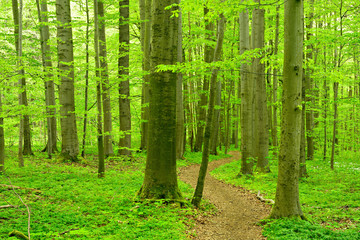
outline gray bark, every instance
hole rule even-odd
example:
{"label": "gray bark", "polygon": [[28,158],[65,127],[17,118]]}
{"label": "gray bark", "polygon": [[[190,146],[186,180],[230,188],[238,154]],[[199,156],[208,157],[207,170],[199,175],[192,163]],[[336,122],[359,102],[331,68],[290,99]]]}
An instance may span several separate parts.
{"label": "gray bark", "polygon": [[105,14],[103,0],[98,0],[98,13],[100,18],[98,19],[99,23],[99,44],[100,66],[100,75],[102,79],[101,83],[102,91],[103,115],[104,139],[104,151],[105,157],[111,156],[115,153],[113,152],[112,137],[112,123],[110,97],[110,90],[108,74],[107,52],[105,26]]}
{"label": "gray bark", "polygon": [[56,12],[57,20],[59,23],[57,27],[58,49],[59,73],[61,82],[59,88],[60,113],[61,117],[60,124],[61,124],[62,146],[61,155],[66,159],[75,161],[79,152],[79,146],[77,132],[75,110],[74,85],[74,67],[73,44],[72,30],[71,21],[70,0],[56,0]]}
{"label": "gray bark", "polygon": [[98,7],[99,5],[97,0],[94,0],[94,22],[95,28],[94,41],[95,57],[96,85],[97,95],[96,93],[97,103],[97,136],[98,158],[98,177],[105,177],[105,153],[103,132],[102,111],[102,79],[100,71],[100,52],[99,33],[100,29],[98,15],[99,17]]}
{"label": "gray bark", "polygon": [[129,72],[129,45],[130,41],[129,26],[129,0],[124,0],[119,3],[120,20],[119,18],[119,56],[118,62],[119,74],[119,99],[120,131],[121,135],[119,143],[119,155],[131,156],[131,122],[130,103]]}
{"label": "gray bark", "polygon": [[42,63],[44,71],[46,77],[45,84],[45,95],[47,110],[47,132],[48,142],[46,148],[49,158],[57,149],[57,123],[55,115],[56,114],[55,101],[55,87],[53,79],[54,77],[52,71],[52,62],[50,44],[49,45],[50,35],[48,23],[48,15],[47,0],[44,0],[39,3],[39,0],[36,0],[38,8],[38,14],[40,25],[41,53],[42,51]]}
{"label": "gray bark", "polygon": [[289,0],[284,3],[285,7],[284,14],[284,56],[283,79],[283,97],[281,131],[281,135],[277,186],[275,200],[270,216],[270,218],[280,218],[285,217],[300,218],[304,218],[299,199],[299,168],[301,129],[301,100],[302,77],[303,47],[303,0]]}
{"label": "gray bark", "polygon": [[[184,115],[183,96],[182,91],[183,93],[183,77],[182,73],[178,73],[177,79],[176,94],[176,159],[182,159],[184,154]],[[182,13],[180,8],[178,20],[179,21],[178,34],[177,62],[181,63],[183,62],[182,45]],[[179,0],[180,3],[181,0]]]}
{"label": "gray bark", "polygon": [[151,51],[150,46],[151,24],[151,14],[152,0],[145,0],[144,10],[142,14],[146,21],[143,26],[144,30],[143,32],[144,36],[143,45],[144,52],[143,61],[143,70],[147,72],[144,77],[144,81],[142,89],[142,113],[141,134],[141,144],[140,149],[145,150],[148,144],[148,140],[149,114],[149,85],[150,77],[149,73],[150,69],[150,55]]}
{"label": "gray bark", "polygon": [[[217,77],[219,69],[213,69],[211,77],[209,103],[208,112],[204,136],[204,147],[202,155],[202,160],[199,172],[198,180],[192,201],[192,203],[195,207],[199,207],[201,202],[205,182],[205,178],[207,171],[210,149],[210,140],[212,132],[213,124],[213,119],[215,100],[217,80],[218,81]],[[215,62],[220,60],[221,56],[225,27],[225,17],[220,13],[220,19],[218,25],[218,31],[217,42],[216,47],[214,53],[214,60]]]}
{"label": "gray bark", "polygon": [[[253,110],[254,94],[253,96],[254,83],[251,78],[250,71],[250,66],[244,62],[241,66],[241,85],[240,89],[241,93],[240,119],[241,123],[241,149],[242,155],[241,168],[240,172],[245,175],[253,173],[254,157],[253,153],[254,137],[254,127]],[[239,23],[240,21],[240,54],[243,54],[250,49],[249,32],[249,17],[248,10],[244,9],[240,14]]]}
{"label": "gray bark", "polygon": [[[260,172],[268,172],[269,170],[268,156],[269,142],[267,103],[266,83],[264,75],[265,71],[265,65],[261,62],[264,56],[264,34],[265,30],[264,17],[265,10],[263,9],[257,8],[253,10],[252,31],[252,49],[260,49],[260,57],[253,59],[252,68],[252,72],[255,74],[252,74],[253,80],[255,84],[255,114],[254,123],[255,137],[254,152],[256,155],[257,160],[256,169]],[[256,2],[260,2],[259,0]]]}
{"label": "gray bark", "polygon": [[[150,84],[150,106],[148,148],[144,182],[138,194],[140,199],[166,199],[175,200],[183,198],[178,187],[176,165],[176,92],[177,74],[171,71],[156,72],[157,65],[164,64],[171,65],[176,64],[177,59],[178,35],[178,26],[179,22],[176,17],[171,17],[173,11],[178,9],[179,0],[154,0],[152,5],[151,38],[151,48],[152,48],[150,61],[151,65]],[[171,9],[165,10],[165,7],[175,4]]]}
{"label": "gray bark", "polygon": [[[203,83],[202,93],[200,95],[199,112],[199,116],[197,128],[197,132],[194,147],[194,151],[197,152],[202,151],[203,140],[205,123],[206,119],[206,108],[208,101],[209,81],[207,76],[204,76]],[[205,44],[204,49],[204,61],[207,63],[211,63],[214,55],[214,49],[213,47],[208,45],[209,44]],[[212,36],[211,32],[215,31],[214,30],[214,24],[210,22],[205,18],[205,25],[206,37],[207,41],[211,41],[212,40]],[[209,13],[209,9],[205,7],[204,10],[204,16],[205,16]]]}

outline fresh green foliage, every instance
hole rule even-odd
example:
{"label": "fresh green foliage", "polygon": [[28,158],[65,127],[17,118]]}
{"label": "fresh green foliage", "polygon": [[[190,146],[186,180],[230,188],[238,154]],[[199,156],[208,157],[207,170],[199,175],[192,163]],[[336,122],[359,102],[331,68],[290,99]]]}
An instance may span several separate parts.
{"label": "fresh green foliage", "polygon": [[[31,212],[31,235],[33,239],[185,239],[187,229],[194,224],[191,216],[199,214],[188,204],[180,208],[177,204],[165,203],[161,201],[157,202],[134,202],[135,196],[142,183],[144,165],[145,161],[142,157],[135,158],[131,161],[126,161],[114,158],[107,162],[108,167],[105,178],[98,179],[95,163],[96,159],[83,160],[79,163],[66,163],[60,162],[56,159],[50,160],[45,158],[43,154],[27,159],[25,168],[18,168],[14,158],[7,160],[6,174],[0,176],[0,183],[22,187],[12,190],[0,186],[0,205],[6,205],[11,204],[19,207],[0,209],[0,239],[6,239],[10,231],[17,230],[27,234],[27,213],[26,209],[15,192],[19,195],[30,208]],[[192,188],[180,182],[180,188],[186,200],[192,196]],[[205,204],[205,211],[213,211],[209,204]]]}
{"label": "fresh green foliage", "polygon": [[[300,202],[305,215],[311,223],[288,220],[283,220],[271,221],[266,225],[264,233],[271,239],[360,239],[360,185],[358,180],[360,176],[360,163],[354,163],[353,159],[359,158],[358,153],[348,152],[341,155],[336,160],[336,167],[335,171],[331,171],[327,162],[319,160],[320,155],[313,161],[307,161],[308,178],[301,179],[300,186]],[[217,178],[238,186],[242,186],[253,191],[255,194],[259,191],[267,198],[275,199],[277,172],[277,161],[270,161],[271,165],[271,173],[265,174],[256,173],[252,176],[238,177],[241,160],[222,166],[211,173]],[[300,233],[299,237],[296,233]]]}

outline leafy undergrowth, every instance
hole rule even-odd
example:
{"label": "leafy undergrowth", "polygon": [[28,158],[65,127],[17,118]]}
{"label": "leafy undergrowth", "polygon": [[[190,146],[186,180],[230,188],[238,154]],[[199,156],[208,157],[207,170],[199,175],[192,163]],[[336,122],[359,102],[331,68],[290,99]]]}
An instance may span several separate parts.
{"label": "leafy undergrowth", "polygon": [[[309,221],[281,220],[271,221],[267,221],[264,230],[264,234],[270,239],[345,239],[351,240],[360,239],[360,164],[358,155],[352,153],[347,155],[343,154],[339,157],[335,165],[335,170],[331,171],[328,162],[316,159],[313,161],[307,161],[308,178],[301,179],[299,188],[300,194],[300,201],[302,205],[302,209]],[[266,198],[275,199],[277,172],[277,161],[271,161],[271,173],[265,174],[257,173],[249,177],[237,177],[241,166],[240,160],[223,166],[210,173],[217,178],[237,186],[242,186],[256,193],[260,191]]]}
{"label": "leafy undergrowth", "polygon": [[[0,184],[12,185],[22,187],[14,190],[0,185],[0,206],[9,205],[15,205],[19,208],[8,208],[0,209],[0,239],[16,239],[7,237],[10,231],[17,230],[27,234],[27,209],[21,202],[19,195],[29,207],[31,212],[31,235],[33,239],[186,239],[189,231],[194,224],[197,215],[214,211],[205,200],[202,211],[194,210],[188,202],[181,208],[176,204],[164,204],[164,202],[134,202],[135,196],[142,184],[145,161],[144,157],[138,156],[131,161],[112,158],[107,161],[107,168],[106,177],[102,179],[97,178],[96,158],[83,159],[78,163],[64,163],[56,159],[48,160],[44,154],[26,159],[24,168],[18,168],[15,159],[7,159],[6,166],[6,174],[0,175]],[[190,199],[193,191],[189,186],[179,181],[179,186],[185,199]],[[182,165],[197,162],[198,155],[188,156]]]}

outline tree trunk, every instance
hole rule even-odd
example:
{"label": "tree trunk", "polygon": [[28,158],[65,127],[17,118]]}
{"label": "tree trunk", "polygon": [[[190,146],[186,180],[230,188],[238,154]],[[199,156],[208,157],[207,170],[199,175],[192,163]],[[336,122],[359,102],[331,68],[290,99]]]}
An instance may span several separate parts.
{"label": "tree trunk", "polygon": [[104,143],[103,133],[102,112],[102,82],[100,63],[100,57],[99,30],[99,24],[98,15],[99,17],[98,7],[99,5],[97,0],[94,0],[94,21],[95,27],[94,42],[95,56],[95,60],[97,95],[97,131],[98,135],[97,136],[98,158],[98,177],[100,178],[105,176],[105,163],[104,158],[105,160]]}
{"label": "tree trunk", "polygon": [[[307,177],[306,160],[306,147],[305,128],[306,122],[305,124],[306,118],[306,104],[303,100],[302,104],[301,117],[301,131],[300,150],[300,168],[299,176],[300,178]],[[302,98],[302,99],[306,99],[306,87],[305,83],[306,83],[305,69],[303,69],[302,88],[301,94]]]}
{"label": "tree trunk", "polygon": [[[273,71],[273,90],[272,88],[273,96],[273,123],[272,125],[273,127],[271,131],[272,135],[272,141],[273,145],[275,148],[275,153],[277,156],[278,148],[278,139],[277,135],[278,119],[277,108],[278,110],[278,98],[277,94],[278,88],[278,66],[274,66]],[[274,50],[274,54],[277,58],[278,53],[279,37],[279,6],[277,6],[276,11],[276,24],[275,37]]]}
{"label": "tree trunk", "polygon": [[149,87],[150,77],[149,73],[150,69],[150,55],[151,51],[150,46],[151,24],[151,14],[152,0],[145,0],[144,7],[143,11],[141,11],[143,16],[144,16],[144,20],[148,20],[142,25],[144,29],[143,34],[144,34],[143,41],[144,54],[143,57],[143,70],[147,72],[144,77],[144,82],[142,88],[142,111],[141,134],[141,143],[140,150],[146,150],[148,143],[148,136],[149,106],[148,108],[149,100]]}
{"label": "tree trunk", "polygon": [[[205,123],[206,119],[206,108],[208,100],[209,82],[208,78],[205,74],[203,81],[203,87],[201,95],[200,93],[199,113],[199,117],[198,121],[196,138],[194,148],[194,152],[198,152],[202,150]],[[211,41],[212,39],[212,34],[211,34],[214,30],[214,24],[210,22],[209,21],[206,17],[206,16],[209,12],[209,10],[206,6],[204,9],[205,23],[205,31],[206,31],[205,35],[207,41]],[[204,59],[205,63],[211,63],[213,59],[214,53],[214,49],[213,47],[208,45],[209,44],[205,44],[204,49]]]}
{"label": "tree trunk", "polygon": [[[313,45],[309,44],[307,47],[307,52],[306,57],[308,66],[307,67],[305,81],[305,89],[306,93],[305,100],[308,106],[313,105],[314,101],[313,90],[313,80],[311,76],[312,72],[310,64],[313,58]],[[309,106],[306,112],[306,128],[307,150],[307,160],[313,160],[314,151],[313,130],[314,114],[312,109]],[[310,5],[311,11],[309,17],[310,21],[308,25],[306,26],[307,30],[307,35],[306,37],[309,42],[312,38],[312,33],[311,33],[313,25],[314,5],[314,0],[310,0]]]}
{"label": "tree trunk", "polygon": [[221,96],[221,91],[222,87],[221,80],[219,80],[216,82],[215,91],[215,104],[214,115],[212,121],[213,121],[212,126],[212,132],[210,142],[211,140],[210,147],[210,154],[215,155],[219,154],[217,152],[218,141],[220,133],[220,120]]}
{"label": "tree trunk", "polygon": [[[26,84],[25,73],[23,65],[21,58],[22,58],[22,30],[23,26],[22,21],[22,11],[23,7],[22,0],[20,0],[20,7],[17,0],[12,0],[12,7],[14,23],[15,27],[14,31],[15,37],[15,45],[18,58],[18,73],[20,77],[18,82],[20,90],[19,93],[19,105],[23,107],[26,111],[28,104],[27,97]],[[23,155],[33,155],[31,148],[31,137],[30,120],[29,115],[20,113],[20,132],[21,136],[19,136],[19,152],[22,151],[21,156],[19,156],[19,161],[21,161]]]}
{"label": "tree trunk", "polygon": [[103,0],[98,0],[98,13],[100,18],[98,19],[99,23],[99,43],[100,65],[100,75],[102,79],[101,83],[102,91],[103,116],[104,138],[104,151],[105,157],[111,156],[114,154],[113,149],[111,131],[112,133],[112,123],[110,97],[110,90],[108,74],[107,51],[106,39],[105,26],[105,17]]}
{"label": "tree trunk", "polygon": [[57,20],[59,23],[57,27],[58,49],[58,61],[59,69],[58,69],[61,81],[59,88],[59,95],[61,122],[62,147],[61,154],[63,158],[75,161],[77,160],[77,156],[79,152],[79,146],[77,132],[75,110],[74,85],[74,67],[73,44],[70,5],[70,0],[56,0],[56,12]]}
{"label": "tree trunk", "polygon": [[36,0],[38,9],[38,16],[40,24],[40,33],[41,45],[42,59],[42,63],[46,77],[45,86],[45,96],[47,109],[46,109],[48,117],[47,118],[47,132],[48,142],[45,149],[47,150],[50,159],[52,154],[57,150],[57,126],[55,114],[56,114],[55,101],[55,87],[53,79],[52,68],[52,64],[50,44],[49,43],[50,35],[47,16],[48,12],[47,4],[47,0],[44,0],[39,3],[39,0]]}
{"label": "tree trunk", "polygon": [[285,7],[284,14],[284,57],[283,80],[283,95],[281,140],[280,145],[278,177],[275,202],[269,218],[278,218],[287,217],[304,218],[299,199],[299,162],[301,133],[301,98],[303,47],[303,0],[289,0],[284,3]]}
{"label": "tree trunk", "polygon": [[[255,146],[254,153],[256,154],[257,162],[256,169],[260,172],[269,172],[268,154],[269,142],[268,124],[267,101],[266,84],[264,76],[265,70],[264,63],[261,63],[264,55],[262,52],[264,51],[264,33],[265,29],[264,22],[264,16],[265,10],[263,9],[257,8],[253,10],[252,31],[252,49],[260,49],[261,56],[253,59],[252,70],[255,74],[252,74],[255,85],[255,117],[254,121],[255,137]],[[256,2],[260,2],[259,0]]]}
{"label": "tree trunk", "polygon": [[119,102],[120,124],[120,132],[119,151],[119,155],[131,156],[131,123],[130,100],[129,75],[129,45],[130,41],[129,28],[129,0],[124,0],[119,3],[120,18],[119,21],[119,57],[118,61],[119,75],[120,84],[119,82]]}
{"label": "tree trunk", "polygon": [[[148,151],[146,165],[144,182],[138,194],[140,199],[165,199],[176,200],[182,198],[177,181],[176,158],[176,92],[177,74],[171,71],[156,71],[157,66],[161,64],[173,65],[176,64],[177,58],[178,32],[178,19],[172,16],[173,11],[178,10],[178,0],[154,0],[152,5],[151,40],[151,45],[152,49],[151,54],[150,95],[150,105]],[[167,6],[173,5],[171,9],[164,10]]]}
{"label": "tree trunk", "polygon": [[[177,79],[176,90],[176,159],[182,159],[184,154],[184,117],[183,96],[182,94],[183,90],[183,77],[182,73],[178,73]],[[178,36],[177,61],[180,63],[184,62],[183,61],[183,56],[182,51],[183,53],[182,38],[182,13],[180,8],[179,15],[178,19],[179,21],[178,32]],[[179,4],[180,2],[182,0],[179,0]]]}
{"label": "tree trunk", "polygon": [[[213,69],[211,77],[211,84],[209,100],[208,112],[204,136],[204,147],[202,155],[202,160],[199,172],[198,180],[192,201],[192,203],[195,207],[199,207],[201,202],[205,182],[205,178],[207,171],[209,157],[210,147],[210,142],[211,134],[213,126],[213,120],[215,100],[216,89],[217,81],[218,69]],[[214,53],[214,62],[219,61],[221,57],[222,48],[224,36],[225,26],[225,18],[223,14],[220,14],[220,19],[218,23],[218,31],[217,42],[216,47]]]}
{"label": "tree trunk", "polygon": [[[240,174],[248,175],[249,174],[253,174],[254,158],[253,152],[254,138],[254,127],[253,108],[254,94],[253,96],[254,83],[252,80],[250,73],[250,66],[244,62],[241,66],[241,105],[240,109],[241,133],[241,150],[242,154],[241,167]],[[249,17],[248,10],[244,9],[240,14],[239,23],[240,21],[240,53],[241,55],[250,49],[249,32]]]}
{"label": "tree trunk", "polygon": [[87,120],[88,112],[88,98],[89,78],[89,28],[90,24],[89,13],[88,0],[86,0],[86,19],[86,61],[85,86],[85,110],[83,127],[83,131],[82,148],[81,155],[84,159],[85,155],[86,137],[87,128],[87,124],[88,118]]}
{"label": "tree trunk", "polygon": [[332,141],[331,156],[331,160],[330,162],[332,171],[334,168],[335,149],[336,148],[338,144],[337,139],[337,130],[338,112],[338,103],[337,105],[338,97],[338,88],[339,84],[338,82],[334,82],[333,88],[334,94],[334,108],[333,127],[333,136]]}
{"label": "tree trunk", "polygon": [[5,143],[4,126],[4,119],[2,116],[3,112],[2,111],[2,92],[0,88],[0,175],[3,171],[4,173],[5,153]]}

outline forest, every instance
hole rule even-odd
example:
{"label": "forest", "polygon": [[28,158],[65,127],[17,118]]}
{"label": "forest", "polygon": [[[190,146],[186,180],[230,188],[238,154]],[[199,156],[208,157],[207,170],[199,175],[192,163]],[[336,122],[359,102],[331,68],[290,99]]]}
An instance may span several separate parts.
{"label": "forest", "polygon": [[120,0],[14,0],[0,1],[0,239],[237,239],[242,240],[269,239],[298,240],[303,239],[360,240],[360,32],[360,2],[355,0]]}

